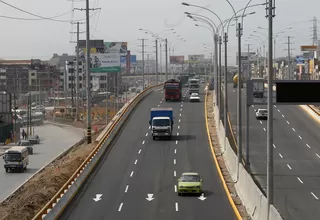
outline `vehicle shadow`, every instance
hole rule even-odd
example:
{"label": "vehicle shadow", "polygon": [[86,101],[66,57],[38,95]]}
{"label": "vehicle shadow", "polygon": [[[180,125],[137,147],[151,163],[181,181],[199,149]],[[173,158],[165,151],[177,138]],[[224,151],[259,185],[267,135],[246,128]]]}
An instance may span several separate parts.
{"label": "vehicle shadow", "polygon": [[196,139],[196,135],[178,135],[180,136],[175,135],[173,136],[172,136],[170,140],[165,140],[168,141],[183,141],[194,140]]}

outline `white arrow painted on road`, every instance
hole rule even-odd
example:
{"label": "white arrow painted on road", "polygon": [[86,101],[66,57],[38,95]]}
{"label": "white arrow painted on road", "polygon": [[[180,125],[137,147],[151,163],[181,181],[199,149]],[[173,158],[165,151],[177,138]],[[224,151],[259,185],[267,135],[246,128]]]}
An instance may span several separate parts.
{"label": "white arrow painted on road", "polygon": [[148,198],[145,198],[149,201],[151,201],[155,198],[153,198],[153,194],[147,194]]}
{"label": "white arrow painted on road", "polygon": [[203,192],[200,197],[197,198],[200,199],[202,201],[203,201],[207,198],[203,195],[205,194]]}
{"label": "white arrow painted on road", "polygon": [[96,202],[98,201],[101,200],[102,194],[96,194],[96,197],[92,199]]}

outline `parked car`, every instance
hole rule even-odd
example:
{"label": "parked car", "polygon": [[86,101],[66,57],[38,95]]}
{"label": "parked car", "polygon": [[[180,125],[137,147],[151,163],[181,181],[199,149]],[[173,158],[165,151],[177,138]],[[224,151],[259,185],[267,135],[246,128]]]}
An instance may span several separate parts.
{"label": "parked car", "polygon": [[33,135],[29,137],[28,138],[29,142],[32,144],[39,144],[40,143],[40,139],[38,135]]}

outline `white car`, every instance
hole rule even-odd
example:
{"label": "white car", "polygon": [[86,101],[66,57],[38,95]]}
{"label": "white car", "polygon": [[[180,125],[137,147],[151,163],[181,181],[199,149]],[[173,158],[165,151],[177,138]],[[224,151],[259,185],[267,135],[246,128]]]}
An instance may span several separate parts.
{"label": "white car", "polygon": [[200,102],[200,98],[198,93],[192,93],[190,96],[189,100],[191,101],[189,102]]}
{"label": "white car", "polygon": [[254,111],[256,111],[256,119],[268,119],[268,110],[266,109],[259,109]]}

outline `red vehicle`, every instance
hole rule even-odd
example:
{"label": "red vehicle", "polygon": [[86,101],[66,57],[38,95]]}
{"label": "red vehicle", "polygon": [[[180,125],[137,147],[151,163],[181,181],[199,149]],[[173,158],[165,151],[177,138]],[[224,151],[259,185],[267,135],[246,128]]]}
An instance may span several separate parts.
{"label": "red vehicle", "polygon": [[166,103],[169,100],[180,101],[182,97],[182,85],[180,81],[175,79],[171,79],[167,81],[166,81],[164,85],[164,89],[165,99]]}

